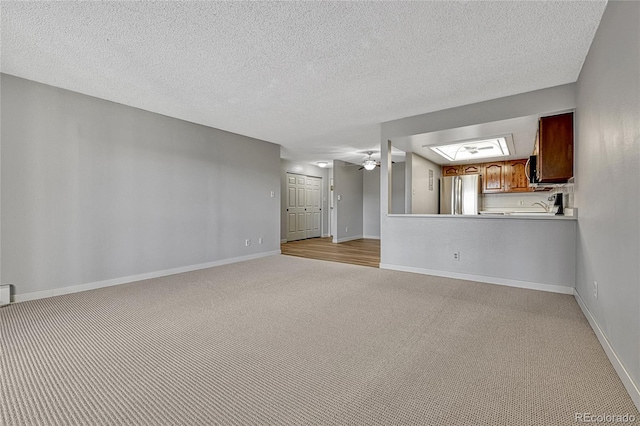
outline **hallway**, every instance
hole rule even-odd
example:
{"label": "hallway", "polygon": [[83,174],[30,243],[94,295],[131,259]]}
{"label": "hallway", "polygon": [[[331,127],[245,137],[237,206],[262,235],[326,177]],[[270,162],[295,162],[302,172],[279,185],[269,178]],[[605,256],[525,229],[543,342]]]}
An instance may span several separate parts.
{"label": "hallway", "polygon": [[281,251],[283,255],[287,255],[307,258],[353,264],[378,268],[380,261],[380,240],[376,239],[360,239],[339,243],[332,243],[332,237],[314,238],[289,242],[281,244]]}

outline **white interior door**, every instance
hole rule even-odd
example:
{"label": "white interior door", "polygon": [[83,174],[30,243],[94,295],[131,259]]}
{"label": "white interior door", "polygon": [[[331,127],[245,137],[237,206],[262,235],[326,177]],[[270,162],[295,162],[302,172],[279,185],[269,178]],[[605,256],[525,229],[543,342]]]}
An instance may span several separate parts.
{"label": "white interior door", "polygon": [[321,237],[321,186],[322,178],[306,177],[306,203],[305,207],[307,216],[306,231],[306,238]]}
{"label": "white interior door", "polygon": [[287,173],[287,207],[286,211],[287,217],[287,241],[292,241],[306,238],[306,224],[305,203],[306,181],[306,177]]}
{"label": "white interior door", "polygon": [[320,237],[321,235],[322,211],[321,207],[322,185],[322,179],[318,178],[287,173],[287,241],[293,241],[307,238]]}

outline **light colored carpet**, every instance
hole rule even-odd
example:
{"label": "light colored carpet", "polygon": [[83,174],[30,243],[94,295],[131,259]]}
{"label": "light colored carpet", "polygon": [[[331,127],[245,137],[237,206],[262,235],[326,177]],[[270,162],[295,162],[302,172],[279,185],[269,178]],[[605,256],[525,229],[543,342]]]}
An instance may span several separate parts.
{"label": "light colored carpet", "polygon": [[569,296],[284,256],[261,259],[147,281],[16,304],[0,309],[1,352],[1,425],[475,425],[574,425],[575,412],[639,415],[573,297]]}

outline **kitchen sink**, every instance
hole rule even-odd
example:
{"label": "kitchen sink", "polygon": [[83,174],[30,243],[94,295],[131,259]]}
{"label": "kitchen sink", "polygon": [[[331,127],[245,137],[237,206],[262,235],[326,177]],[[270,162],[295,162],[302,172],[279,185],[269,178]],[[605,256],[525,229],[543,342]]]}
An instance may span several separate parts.
{"label": "kitchen sink", "polygon": [[479,213],[482,215],[505,215],[526,216],[553,216],[556,214],[552,212],[547,212],[539,210],[527,211],[520,210],[518,211],[480,211]]}
{"label": "kitchen sink", "polygon": [[534,215],[539,216],[537,215],[545,216],[545,215],[549,216],[553,216],[556,214],[552,212],[536,211],[514,211],[512,212],[507,212],[504,214],[520,216],[529,215]]}

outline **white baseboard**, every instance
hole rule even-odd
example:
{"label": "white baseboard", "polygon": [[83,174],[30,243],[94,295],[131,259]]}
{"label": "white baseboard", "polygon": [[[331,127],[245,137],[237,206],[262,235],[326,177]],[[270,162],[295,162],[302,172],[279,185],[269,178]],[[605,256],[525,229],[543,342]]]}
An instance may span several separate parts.
{"label": "white baseboard", "polygon": [[379,240],[381,239],[380,235],[365,235],[361,238],[370,239],[375,239]]}
{"label": "white baseboard", "polygon": [[192,265],[147,273],[101,281],[71,286],[48,290],[12,295],[12,302],[20,302],[56,296],[123,284],[138,281],[166,276],[224,265],[254,259],[281,254],[281,250],[272,251],[249,255],[225,259],[201,264]]}
{"label": "white baseboard", "polygon": [[640,410],[640,390],[637,384],[635,384],[632,378],[624,366],[602,330],[577,291],[574,290],[574,296],[577,302],[597,337],[606,354],[638,410]]}
{"label": "white baseboard", "polygon": [[281,244],[286,243],[287,243],[288,240],[285,238],[286,239],[281,239],[280,242]]}
{"label": "white baseboard", "polygon": [[429,269],[412,267],[400,265],[386,264],[381,263],[379,268],[385,269],[416,273],[420,274],[474,281],[520,288],[538,290],[556,293],[569,294],[573,294],[574,288],[571,286],[566,286],[546,284],[524,281],[476,275]]}
{"label": "white baseboard", "polygon": [[364,238],[363,237],[362,235],[357,235],[359,236],[346,237],[337,239],[334,235],[333,241],[334,243],[338,243],[355,240],[360,239]]}

